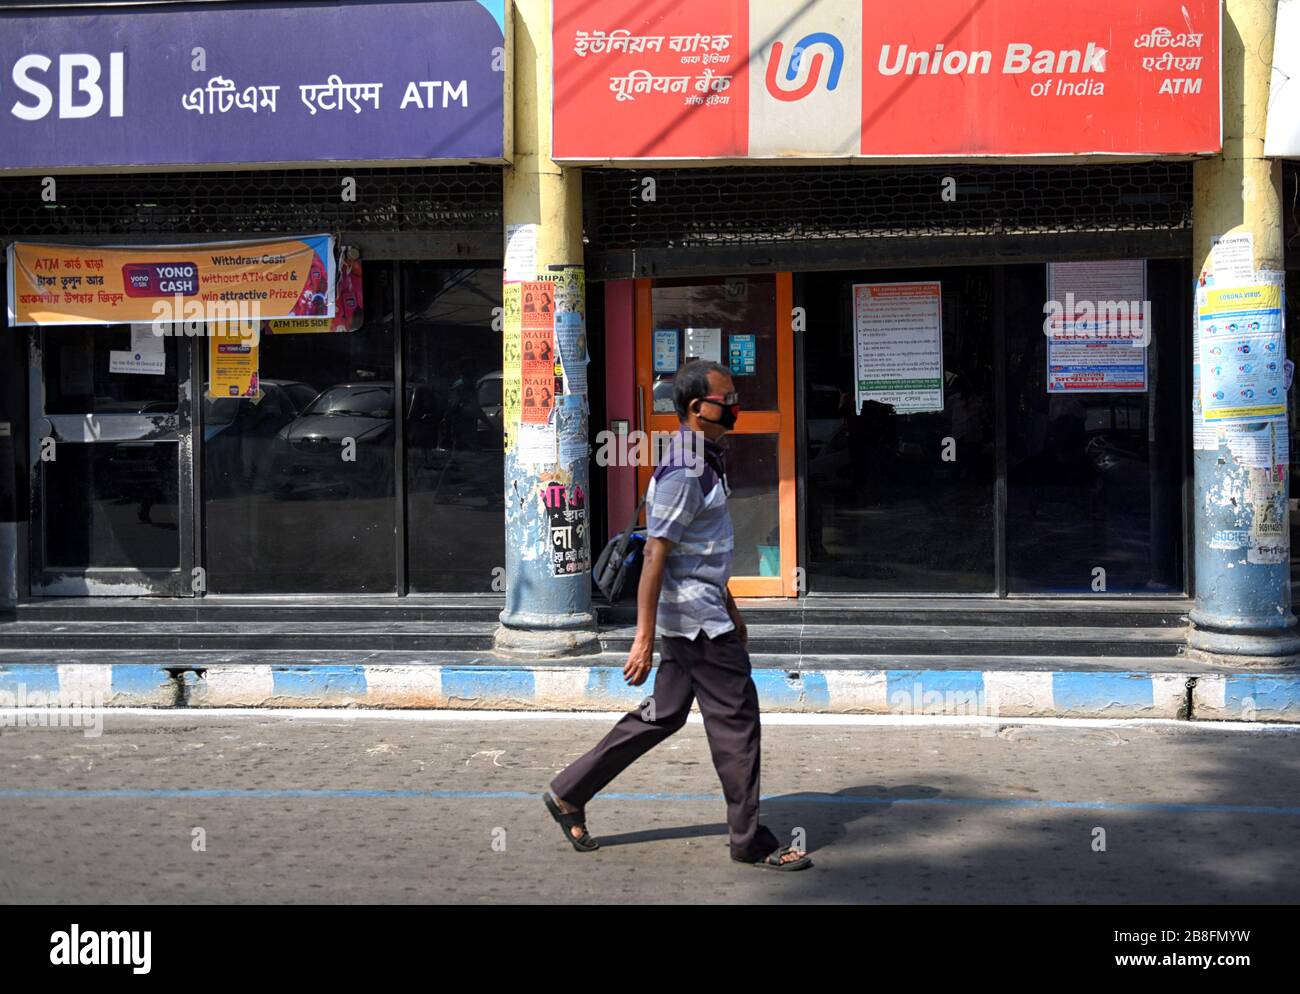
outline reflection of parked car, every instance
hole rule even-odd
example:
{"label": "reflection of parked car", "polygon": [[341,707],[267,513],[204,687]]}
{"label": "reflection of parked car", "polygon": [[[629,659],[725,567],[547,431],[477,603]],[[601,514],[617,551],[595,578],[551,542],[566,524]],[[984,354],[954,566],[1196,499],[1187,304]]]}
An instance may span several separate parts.
{"label": "reflection of parked car", "polygon": [[504,427],[503,414],[503,373],[498,369],[483,376],[477,382],[477,403],[479,410],[479,418],[476,427],[481,437],[480,448],[491,449],[501,448]]}
{"label": "reflection of parked car", "polygon": [[[329,386],[294,420],[280,429],[275,438],[267,476],[275,495],[282,498],[317,496],[391,496],[394,491],[394,386],[392,382],[364,382]],[[407,388],[408,428],[414,444],[419,444],[418,437],[429,434],[431,416],[421,388],[413,385]],[[351,460],[345,458],[348,438],[354,443]]]}
{"label": "reflection of parked car", "polygon": [[258,400],[243,398],[208,398],[205,388],[204,428],[207,493],[211,498],[244,494],[264,486],[258,475],[267,460],[270,449],[278,432],[297,417],[316,397],[317,391],[308,384],[296,381],[263,379],[260,383],[262,395]]}
{"label": "reflection of parked car", "polygon": [[[140,503],[139,517],[141,521],[150,522],[150,510],[153,504],[174,502],[178,486],[178,468],[174,446],[166,443],[140,440],[117,442],[107,447],[107,453],[98,467],[96,484],[102,496]],[[164,401],[101,401],[95,404],[96,415],[138,415],[153,416],[175,422],[176,403]]]}

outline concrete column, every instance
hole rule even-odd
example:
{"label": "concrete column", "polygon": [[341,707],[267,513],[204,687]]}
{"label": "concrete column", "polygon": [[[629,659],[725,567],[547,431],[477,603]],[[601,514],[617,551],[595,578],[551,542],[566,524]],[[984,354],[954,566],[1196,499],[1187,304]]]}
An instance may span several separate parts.
{"label": "concrete column", "polygon": [[[507,425],[507,449],[505,458],[506,604],[495,639],[496,651],[511,656],[547,658],[600,652],[591,600],[590,570],[559,576],[552,561],[552,516],[557,500],[585,503],[590,484],[586,441],[588,428],[586,413],[582,417],[580,451],[561,461],[559,455],[524,461],[519,439]],[[561,169],[551,158],[551,0],[516,0],[512,4],[513,56],[512,91],[514,148],[513,163],[504,173],[504,215],[507,232],[514,226],[535,226],[535,279],[561,280],[567,284],[564,306],[586,312],[584,299],[571,291],[583,271],[580,169]],[[509,392],[512,363],[519,363],[518,324],[511,321],[509,299],[512,272],[508,271],[503,363]],[[562,541],[585,542],[589,561],[590,528],[583,528],[581,538],[572,532]],[[505,417],[520,428],[517,411],[507,407]],[[521,235],[531,242],[528,228]]]}
{"label": "concrete column", "polygon": [[[1195,450],[1195,602],[1188,644],[1195,654],[1233,665],[1280,665],[1293,662],[1300,649],[1291,603],[1289,562],[1251,564],[1247,548],[1214,548],[1216,534],[1251,532],[1256,510],[1250,492],[1250,469],[1236,459],[1221,436],[1219,451]],[[1283,270],[1281,164],[1262,157],[1276,19],[1276,0],[1226,0],[1224,12],[1223,57],[1224,153],[1194,165],[1194,260],[1202,271],[1209,265],[1213,237],[1250,231],[1253,236],[1254,269]],[[1286,472],[1282,473],[1283,498],[1289,497]],[[1289,535],[1289,521],[1283,520],[1283,535]]]}

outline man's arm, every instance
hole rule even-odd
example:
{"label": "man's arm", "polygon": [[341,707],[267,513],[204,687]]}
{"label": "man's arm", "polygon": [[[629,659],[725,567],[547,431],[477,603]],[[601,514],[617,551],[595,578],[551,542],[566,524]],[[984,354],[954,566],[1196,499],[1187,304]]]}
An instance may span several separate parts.
{"label": "man's arm", "polygon": [[646,680],[652,666],[658,602],[668,555],[675,543],[663,538],[649,538],[646,543],[637,599],[637,630],[624,670],[625,679],[631,686],[639,686]]}

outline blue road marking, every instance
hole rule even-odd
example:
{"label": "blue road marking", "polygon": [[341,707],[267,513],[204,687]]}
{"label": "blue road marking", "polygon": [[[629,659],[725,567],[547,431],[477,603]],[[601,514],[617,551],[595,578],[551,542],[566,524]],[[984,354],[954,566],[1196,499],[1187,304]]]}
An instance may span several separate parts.
{"label": "blue road marking", "polygon": [[[542,791],[463,791],[356,789],[237,789],[215,788],[174,789],[114,789],[0,788],[0,799],[268,799],[291,798],[318,799],[539,799]],[[1300,816],[1300,806],[1239,805],[1210,803],[1071,801],[1009,798],[947,797],[895,797],[891,796],[796,794],[763,795],[762,802],[843,806],[886,806],[993,807],[1019,809],[1075,810],[1100,810],[1122,812],[1214,813]],[[598,793],[598,800],[725,803],[721,794],[615,793]]]}

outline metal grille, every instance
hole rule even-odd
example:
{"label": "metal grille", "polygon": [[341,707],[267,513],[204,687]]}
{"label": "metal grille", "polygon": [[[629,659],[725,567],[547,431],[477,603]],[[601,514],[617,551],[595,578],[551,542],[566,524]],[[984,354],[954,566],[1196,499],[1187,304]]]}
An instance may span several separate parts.
{"label": "metal grille", "polygon": [[868,167],[862,166],[748,167],[658,170],[588,169],[584,177],[584,208],[589,256],[633,251],[768,248],[797,243],[833,243],[896,236],[904,237],[1170,231],[1191,231],[1192,187],[1190,162],[1096,166],[1024,166]]}
{"label": "metal grille", "polygon": [[[288,231],[489,233],[499,241],[502,222],[502,183],[500,167],[444,167],[436,168],[375,168],[57,176],[56,202],[43,201],[41,176],[0,178],[0,238],[150,234],[182,236],[212,233],[254,233]],[[343,200],[344,178],[356,180],[355,202]]]}

